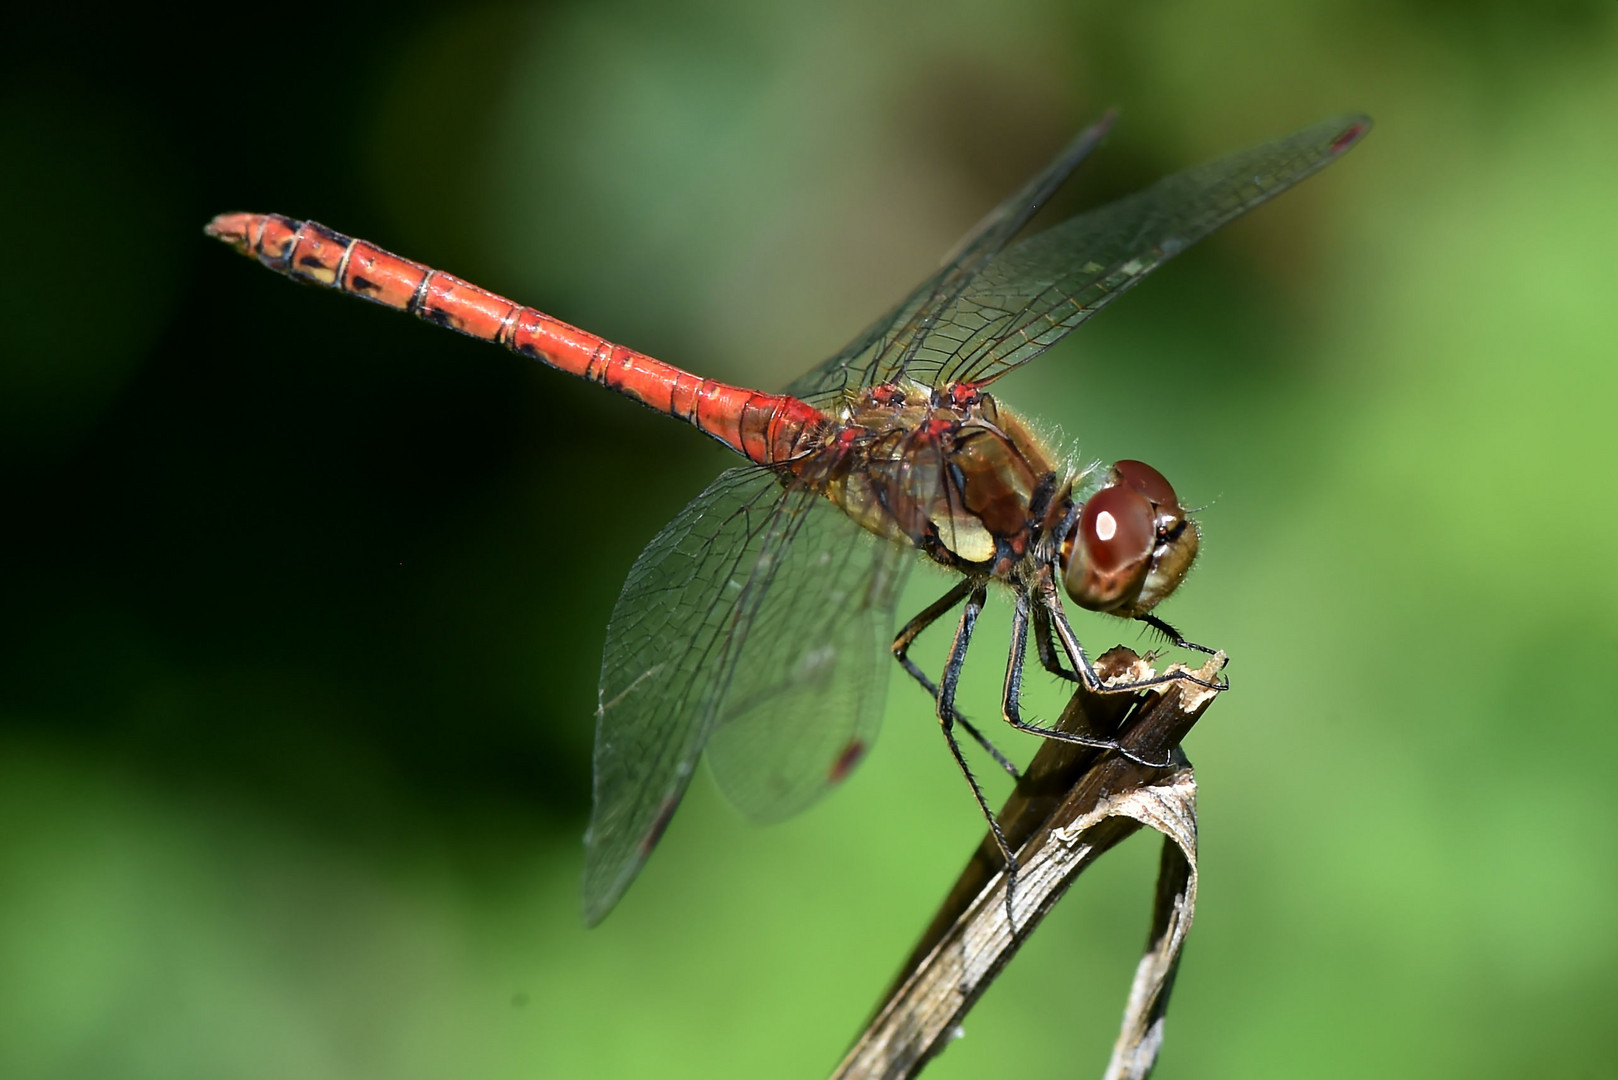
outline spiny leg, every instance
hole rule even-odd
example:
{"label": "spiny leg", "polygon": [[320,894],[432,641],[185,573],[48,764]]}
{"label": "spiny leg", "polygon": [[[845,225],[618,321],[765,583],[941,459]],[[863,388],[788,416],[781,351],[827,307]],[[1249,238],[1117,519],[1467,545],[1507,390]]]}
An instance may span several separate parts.
{"label": "spiny leg", "polygon": [[[1049,611],[1059,639],[1073,661],[1089,677],[1093,689],[1107,693],[1131,693],[1154,686],[1180,681],[1186,681],[1214,690],[1224,690],[1228,684],[1221,682],[1210,682],[1185,671],[1159,675],[1134,681],[1103,684],[1090,664],[1068,621],[1059,596],[1055,592],[1053,583],[1046,580],[1036,601]],[[1152,768],[1164,768],[1173,763],[1173,749],[1161,762],[1140,757],[1125,746],[1116,746],[1118,752],[1131,761]]]}
{"label": "spiny leg", "polygon": [[1063,679],[1074,682],[1080,682],[1078,674],[1062,665],[1053,637],[1050,617],[1042,606],[1035,606],[1032,611],[1035,639],[1041,665],[1046,671]]}
{"label": "spiny leg", "polygon": [[1081,644],[1067,622],[1055,581],[1047,572],[1038,583],[1039,595],[1032,599],[1045,622],[1053,628],[1057,640],[1067,654],[1081,683],[1093,691],[1102,692],[1107,689],[1089,660]]}
{"label": "spiny leg", "polygon": [[1128,682],[1103,683],[1091,664],[1068,621],[1054,582],[1047,579],[1040,584],[1040,593],[1035,602],[1046,608],[1064,650],[1084,675],[1086,683],[1094,691],[1106,693],[1131,692],[1177,681],[1183,681],[1218,691],[1229,688],[1225,681],[1207,681],[1186,670]]}
{"label": "spiny leg", "polygon": [[[1010,648],[1002,697],[1002,714],[1007,723],[1019,730],[1031,733],[1048,739],[1101,749],[1116,749],[1118,744],[1114,740],[1091,737],[1042,726],[1023,720],[1020,711],[1020,698],[1031,604],[1028,592],[1018,588],[1010,638]],[[1036,624],[1043,607],[1034,607]],[[1048,632],[1049,615],[1045,614],[1045,624]]]}
{"label": "spiny leg", "polygon": [[1149,614],[1135,616],[1137,620],[1145,623],[1169,639],[1176,647],[1184,649],[1198,651],[1208,655],[1217,655],[1217,650],[1208,647],[1185,639],[1174,627],[1157,617]]}
{"label": "spiny leg", "polygon": [[[940,690],[925,673],[908,656],[908,650],[920,633],[936,621],[973,591],[974,585],[971,579],[963,578],[939,600],[932,603],[903,627],[893,642],[892,652],[896,660],[928,693],[937,702],[940,696]],[[971,722],[954,710],[951,703],[952,722],[959,723],[1005,772],[1015,780],[1022,778],[1019,769],[995,747]]]}
{"label": "spiny leg", "polygon": [[937,702],[937,716],[946,741],[982,812],[1005,862],[1006,884],[1005,905],[1009,928],[1014,936],[1017,930],[1012,904],[1017,879],[1018,863],[953,733],[953,726],[956,719],[953,703],[960,674],[976,620],[986,600],[986,590],[980,585],[971,591],[962,613],[941,682]]}

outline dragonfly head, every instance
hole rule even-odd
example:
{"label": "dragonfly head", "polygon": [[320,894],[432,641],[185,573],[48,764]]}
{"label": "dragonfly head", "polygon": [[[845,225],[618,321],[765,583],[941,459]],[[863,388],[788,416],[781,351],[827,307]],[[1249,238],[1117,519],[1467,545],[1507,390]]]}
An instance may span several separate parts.
{"label": "dragonfly head", "polygon": [[1069,536],[1062,545],[1064,585],[1070,597],[1083,608],[1130,618],[1145,614],[1176,589],[1189,570],[1199,547],[1199,533],[1196,524],[1187,516],[1169,482],[1150,465],[1126,459],[1112,466],[1108,483],[1085,502]]}

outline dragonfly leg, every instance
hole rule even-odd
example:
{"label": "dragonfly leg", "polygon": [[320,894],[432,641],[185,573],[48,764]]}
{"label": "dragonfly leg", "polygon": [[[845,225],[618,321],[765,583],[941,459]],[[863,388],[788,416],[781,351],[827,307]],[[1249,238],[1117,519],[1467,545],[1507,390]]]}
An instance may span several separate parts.
{"label": "dragonfly leg", "polygon": [[1053,636],[1050,616],[1042,606],[1035,606],[1032,611],[1035,639],[1041,665],[1048,672],[1067,681],[1079,682],[1080,678],[1077,673],[1062,665]]}
{"label": "dragonfly leg", "polygon": [[1228,689],[1228,681],[1221,679],[1211,681],[1202,679],[1186,670],[1128,682],[1103,683],[1088,660],[1068,621],[1054,582],[1047,579],[1041,583],[1039,596],[1036,601],[1047,610],[1062,646],[1084,675],[1086,684],[1094,691],[1106,693],[1133,692],[1153,686],[1182,681],[1219,691]]}
{"label": "dragonfly leg", "polygon": [[[892,650],[894,657],[911,677],[916,680],[936,703],[940,697],[940,691],[927,674],[908,657],[908,650],[920,633],[968,596],[974,588],[972,580],[965,577],[941,598],[930,605],[904,626],[894,640]],[[1020,771],[980,730],[951,706],[951,722],[958,724],[981,746],[1002,769],[1015,780],[1021,778]]]}
{"label": "dragonfly leg", "polygon": [[[1103,684],[1087,659],[1069,623],[1053,582],[1048,579],[1043,583],[1037,602],[1047,608],[1059,639],[1075,665],[1086,674],[1088,683],[1094,691],[1109,693],[1131,693],[1151,687],[1178,681],[1187,681],[1213,690],[1225,690],[1229,683],[1223,680],[1210,682],[1184,671],[1159,675],[1135,681]],[[1142,758],[1121,745],[1117,751],[1133,762],[1153,768],[1163,768],[1173,763],[1172,754],[1160,762]],[[1037,730],[1048,737],[1059,737],[1057,733]]]}
{"label": "dragonfly leg", "polygon": [[1005,862],[1006,883],[1005,908],[1011,933],[1016,934],[1016,924],[1012,904],[1019,864],[962,752],[953,730],[957,717],[953,704],[960,673],[976,620],[986,601],[986,589],[980,584],[972,588],[959,622],[937,696],[937,716],[947,743],[979,806]]}
{"label": "dragonfly leg", "polygon": [[1039,596],[1033,600],[1041,610],[1045,621],[1053,628],[1056,639],[1067,654],[1082,683],[1092,691],[1103,692],[1107,689],[1098,675],[1069,624],[1054,580],[1047,573],[1039,583]]}
{"label": "dragonfly leg", "polygon": [[1208,647],[1185,639],[1174,627],[1157,617],[1149,614],[1135,616],[1137,621],[1145,623],[1166,637],[1177,647],[1183,649],[1198,651],[1208,655],[1217,655],[1217,650]]}
{"label": "dragonfly leg", "polygon": [[[1013,616],[1009,656],[1002,698],[1002,715],[1006,722],[1016,729],[1054,740],[1103,749],[1117,749],[1117,743],[1112,740],[1092,737],[1042,726],[1025,721],[1020,713],[1020,693],[1022,681],[1031,603],[1027,591],[1018,590]],[[1047,632],[1049,628],[1049,614],[1045,615]],[[1037,614],[1042,608],[1034,608],[1037,623]]]}

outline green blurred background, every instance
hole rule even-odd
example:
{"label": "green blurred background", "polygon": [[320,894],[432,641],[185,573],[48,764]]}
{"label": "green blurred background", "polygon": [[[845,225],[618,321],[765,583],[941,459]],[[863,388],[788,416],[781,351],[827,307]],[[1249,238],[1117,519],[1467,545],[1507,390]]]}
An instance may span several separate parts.
{"label": "green blurred background", "polygon": [[[751,828],[700,778],[655,859],[611,919],[587,934],[577,916],[596,669],[608,610],[640,545],[726,461],[694,432],[511,356],[339,296],[293,287],[201,237],[201,224],[230,208],[313,216],[706,375],[774,388],[833,350],[930,270],[966,227],[1107,106],[1123,119],[1062,206],[1072,209],[1339,111],[1367,110],[1378,128],[1343,162],[1190,252],[997,392],[1072,438],[1086,457],[1150,459],[1205,513],[1202,567],[1164,614],[1233,655],[1232,688],[1190,740],[1202,784],[1203,898],[1171,1013],[1161,1077],[1618,1076],[1618,792],[1610,669],[1618,647],[1613,408],[1618,382],[1618,8],[1610,3],[955,3],[434,5],[408,1],[382,7],[220,8],[207,17],[41,4],[0,34],[0,358],[6,564],[0,676],[0,1074],[9,1077],[816,1077],[830,1071],[982,829],[917,691],[894,681],[884,739],[845,791],[788,825]],[[931,1069],[933,1077],[1098,1075],[1147,922],[1156,844],[1138,837],[1082,879]],[[987,645],[968,668],[967,708],[992,716],[1001,662]],[[1142,644],[1134,629],[1084,616],[1091,645]],[[919,606],[943,579],[920,573],[905,603]]]}

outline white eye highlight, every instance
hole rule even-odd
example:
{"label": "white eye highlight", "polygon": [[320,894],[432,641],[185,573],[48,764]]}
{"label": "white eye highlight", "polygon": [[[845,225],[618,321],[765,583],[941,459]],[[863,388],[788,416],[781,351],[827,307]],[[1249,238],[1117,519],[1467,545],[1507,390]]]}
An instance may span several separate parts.
{"label": "white eye highlight", "polygon": [[1095,522],[1095,531],[1098,538],[1103,542],[1112,540],[1117,533],[1118,525],[1117,521],[1111,513],[1106,511],[1101,511],[1097,516]]}

